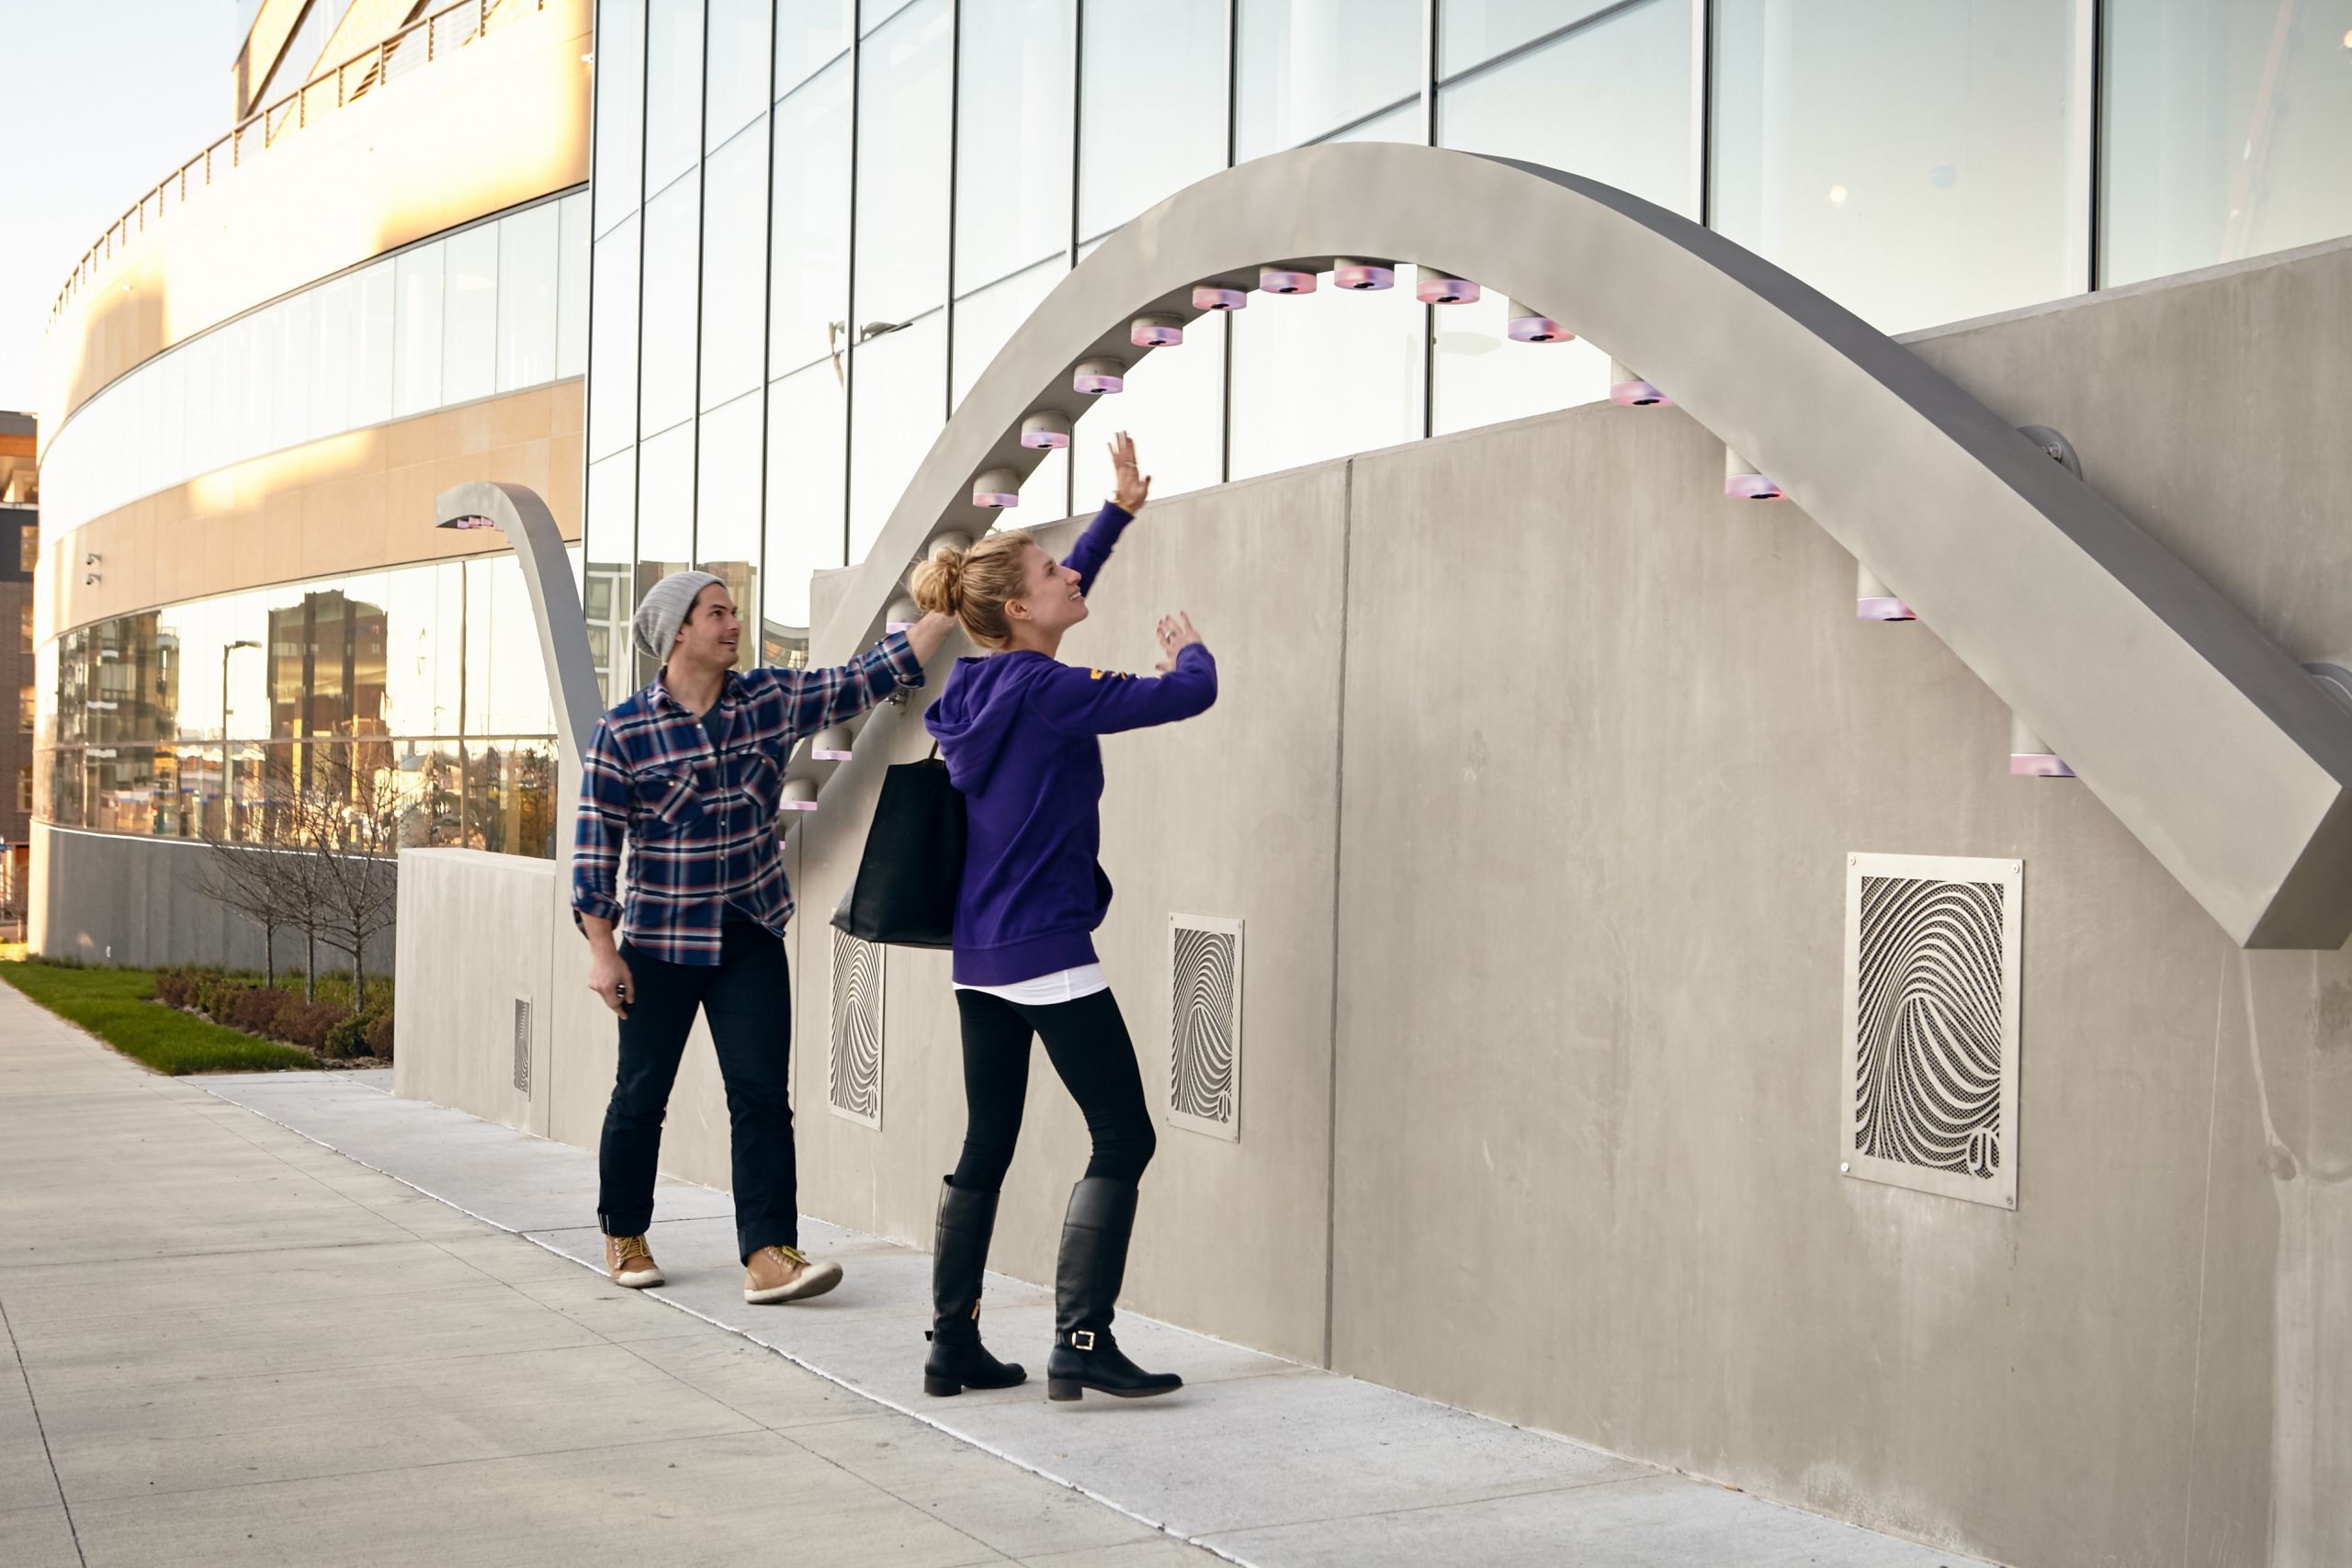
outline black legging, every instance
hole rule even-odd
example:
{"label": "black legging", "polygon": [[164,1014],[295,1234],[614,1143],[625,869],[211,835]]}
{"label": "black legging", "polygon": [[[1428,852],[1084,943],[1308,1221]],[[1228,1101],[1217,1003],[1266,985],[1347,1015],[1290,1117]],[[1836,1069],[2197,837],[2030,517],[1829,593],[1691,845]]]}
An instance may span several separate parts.
{"label": "black legging", "polygon": [[957,991],[968,1115],[967,1131],[952,1185],[965,1190],[998,1191],[1014,1152],[1023,1117],[1033,1034],[1043,1038],[1048,1057],[1086,1119],[1093,1142],[1086,1177],[1136,1181],[1155,1152],[1156,1138],[1130,1038],[1113,994],[1108,989],[1070,1001],[1039,1006],[1015,1004],[980,991]]}

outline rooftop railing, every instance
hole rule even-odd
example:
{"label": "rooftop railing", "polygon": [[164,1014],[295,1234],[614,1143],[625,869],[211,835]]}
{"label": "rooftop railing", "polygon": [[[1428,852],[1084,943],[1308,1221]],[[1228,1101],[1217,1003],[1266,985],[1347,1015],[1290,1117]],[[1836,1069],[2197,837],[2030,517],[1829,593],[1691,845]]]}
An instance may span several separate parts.
{"label": "rooftop railing", "polygon": [[508,23],[544,11],[549,0],[457,0],[406,27],[260,108],[171,173],[117,220],[80,258],[56,298],[50,315],[51,323],[104,266],[145,232],[148,226],[197,198],[236,168],[290,133],[361,99],[392,81],[448,55]]}

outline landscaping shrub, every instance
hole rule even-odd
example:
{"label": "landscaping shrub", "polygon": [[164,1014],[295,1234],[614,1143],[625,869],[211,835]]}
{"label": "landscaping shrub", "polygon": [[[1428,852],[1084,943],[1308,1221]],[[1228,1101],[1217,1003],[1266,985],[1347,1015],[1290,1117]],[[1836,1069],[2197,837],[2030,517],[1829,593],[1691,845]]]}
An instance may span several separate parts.
{"label": "landscaping shrub", "polygon": [[367,1019],[347,1014],[339,1019],[325,1031],[322,1054],[328,1058],[344,1059],[363,1056],[369,1055],[367,1039]]}
{"label": "landscaping shrub", "polygon": [[244,987],[224,977],[208,976],[198,982],[198,1009],[215,1022],[226,1026],[232,1026],[237,996]]}
{"label": "landscaping shrub", "polygon": [[157,999],[172,1007],[184,1009],[192,1005],[198,977],[190,971],[183,968],[158,970],[155,976],[155,992]]}
{"label": "landscaping shrub", "polygon": [[283,992],[265,986],[237,988],[232,1000],[230,1023],[234,1027],[256,1034],[268,1034],[284,1003],[290,998]]}
{"label": "landscaping shrub", "polygon": [[367,1044],[371,1055],[379,1061],[390,1063],[394,1055],[394,1014],[389,1007],[368,1019],[367,1030]]}
{"label": "landscaping shrub", "polygon": [[290,996],[280,1007],[275,1021],[275,1032],[287,1042],[316,1050],[323,1046],[330,1029],[348,1016],[341,1007],[330,1002],[307,1003]]}

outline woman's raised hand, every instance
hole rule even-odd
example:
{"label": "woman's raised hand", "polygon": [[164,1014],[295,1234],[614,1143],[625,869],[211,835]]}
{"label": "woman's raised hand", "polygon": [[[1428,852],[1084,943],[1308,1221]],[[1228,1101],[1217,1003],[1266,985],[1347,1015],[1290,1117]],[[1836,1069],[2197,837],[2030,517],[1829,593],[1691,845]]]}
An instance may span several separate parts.
{"label": "woman's raised hand", "polygon": [[1164,657],[1156,668],[1164,673],[1172,670],[1182,650],[1186,647],[1200,644],[1203,640],[1190,620],[1188,613],[1180,612],[1161,618],[1156,633]]}
{"label": "woman's raised hand", "polygon": [[1108,446],[1114,470],[1114,502],[1131,515],[1138,513],[1147,502],[1151,483],[1150,476],[1139,475],[1133,439],[1122,430]]}

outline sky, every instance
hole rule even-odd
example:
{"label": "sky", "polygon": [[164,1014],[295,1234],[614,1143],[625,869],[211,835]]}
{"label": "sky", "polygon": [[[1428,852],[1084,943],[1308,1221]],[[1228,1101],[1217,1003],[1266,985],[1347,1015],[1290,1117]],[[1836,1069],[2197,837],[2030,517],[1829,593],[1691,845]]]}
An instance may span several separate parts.
{"label": "sky", "polygon": [[76,261],[103,231],[170,171],[229,129],[232,121],[237,0],[0,0],[0,410],[33,411],[48,309]]}

